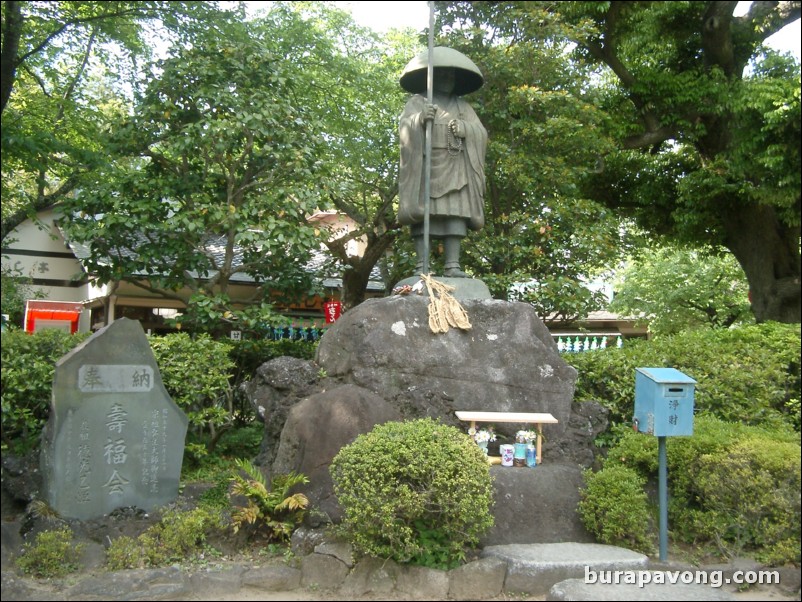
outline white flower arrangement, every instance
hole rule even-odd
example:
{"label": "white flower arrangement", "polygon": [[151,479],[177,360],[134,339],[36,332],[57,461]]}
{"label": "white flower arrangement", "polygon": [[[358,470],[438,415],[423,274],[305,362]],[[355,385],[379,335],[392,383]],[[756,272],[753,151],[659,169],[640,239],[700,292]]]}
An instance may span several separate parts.
{"label": "white flower arrangement", "polygon": [[520,440],[522,439],[528,442],[534,442],[537,438],[537,432],[533,430],[519,430],[516,434],[516,440]]}
{"label": "white flower arrangement", "polygon": [[468,429],[468,433],[477,443],[495,441],[496,439],[496,435],[492,427],[487,428],[489,429],[482,429],[478,430],[474,428]]}

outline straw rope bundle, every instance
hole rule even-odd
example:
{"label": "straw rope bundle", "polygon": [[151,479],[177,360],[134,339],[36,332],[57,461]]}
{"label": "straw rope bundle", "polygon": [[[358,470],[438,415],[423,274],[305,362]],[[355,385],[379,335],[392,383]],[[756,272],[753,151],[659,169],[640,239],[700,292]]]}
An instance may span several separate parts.
{"label": "straw rope bundle", "polygon": [[429,326],[433,333],[446,333],[452,327],[468,331],[472,327],[466,311],[454,297],[449,293],[456,288],[438,281],[427,274],[422,274],[421,278],[427,289],[430,300],[428,308]]}

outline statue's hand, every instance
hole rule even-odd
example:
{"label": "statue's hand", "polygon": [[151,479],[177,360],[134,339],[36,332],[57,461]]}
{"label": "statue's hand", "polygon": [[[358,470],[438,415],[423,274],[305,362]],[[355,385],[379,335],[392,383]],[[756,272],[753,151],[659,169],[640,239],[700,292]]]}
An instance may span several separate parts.
{"label": "statue's hand", "polygon": [[424,124],[428,121],[434,121],[435,117],[438,107],[436,105],[426,102],[423,110],[421,114]]}
{"label": "statue's hand", "polygon": [[466,134],[466,130],[465,125],[463,120],[459,119],[454,119],[449,122],[449,128],[453,136],[460,138],[465,138]]}

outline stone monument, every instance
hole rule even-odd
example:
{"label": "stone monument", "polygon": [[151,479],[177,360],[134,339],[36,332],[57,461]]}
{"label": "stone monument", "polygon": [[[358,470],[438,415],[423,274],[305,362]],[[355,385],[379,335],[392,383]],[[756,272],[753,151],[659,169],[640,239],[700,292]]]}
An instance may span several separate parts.
{"label": "stone monument", "polygon": [[123,318],[100,330],[57,362],[54,377],[50,416],[43,434],[41,461],[44,500],[63,517],[85,520],[102,516],[117,508],[134,506],[149,511],[173,501],[177,497],[188,419],[167,393],[149,343],[139,322]]}
{"label": "stone monument", "polygon": [[[430,50],[410,60],[399,82],[411,95],[400,118],[399,223],[409,226],[417,257],[415,275],[399,282],[389,298],[367,300],[342,315],[322,336],[314,362],[304,370],[292,369],[297,384],[289,388],[282,378],[265,378],[279,366],[263,365],[247,392],[266,424],[261,461],[275,472],[301,471],[311,478],[304,490],[317,514],[308,526],[342,519],[327,470],[334,455],[359,434],[384,421],[432,417],[466,431],[469,425],[457,419],[456,411],[551,414],[556,420],[543,428],[547,467],[501,474],[496,489],[496,523],[507,526],[485,536],[484,544],[590,540],[576,513],[583,467],[592,464],[596,455],[588,449],[604,418],[572,407],[577,371],[562,359],[549,331],[529,304],[493,300],[486,284],[462,271],[460,263],[461,243],[470,231],[484,226],[485,155],[488,133],[462,95],[478,90],[485,80],[473,61],[454,49],[435,47],[430,39]],[[429,271],[429,238],[443,242],[443,274],[435,279]],[[501,423],[495,432],[511,441],[520,423]],[[308,374],[325,373],[325,382],[310,382]]]}

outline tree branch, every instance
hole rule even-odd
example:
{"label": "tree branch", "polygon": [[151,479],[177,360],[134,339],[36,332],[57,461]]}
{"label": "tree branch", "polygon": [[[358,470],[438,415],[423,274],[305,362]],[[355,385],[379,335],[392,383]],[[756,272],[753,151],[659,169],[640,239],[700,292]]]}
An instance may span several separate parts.
{"label": "tree branch", "polygon": [[621,60],[616,53],[617,41],[615,30],[619,14],[623,7],[624,2],[612,2],[605,17],[605,25],[603,37],[600,42],[585,42],[586,46],[593,57],[607,65],[618,78],[621,84],[628,92],[629,98],[640,113],[642,122],[646,131],[641,135],[632,137],[625,142],[628,148],[635,148],[653,145],[671,138],[676,132],[662,127],[658,116],[647,101],[633,91],[637,82],[635,77]]}
{"label": "tree branch", "polygon": [[78,18],[64,22],[63,24],[51,32],[39,43],[23,55],[18,57],[15,66],[17,67],[23,63],[32,56],[40,52],[57,37],[59,36],[70,27],[90,23],[96,21],[107,19],[112,19],[121,17],[136,16],[144,17],[157,15],[159,11],[143,10],[136,8],[131,8],[125,10],[106,13],[83,18]]}
{"label": "tree branch", "polygon": [[676,138],[679,134],[679,130],[674,127],[665,126],[652,131],[648,131],[625,138],[623,142],[623,147],[627,149],[634,149],[654,146],[671,139]]}
{"label": "tree branch", "polygon": [[757,1],[752,3],[747,14],[734,19],[738,28],[748,28],[759,33],[761,40],[765,40],[802,16],[802,2],[798,1]]}
{"label": "tree branch", "polygon": [[702,38],[702,47],[704,51],[704,60],[707,67],[719,66],[729,78],[737,74],[734,53],[732,37],[732,14],[737,4],[737,1],[711,1],[708,5],[703,18],[701,30]]}

